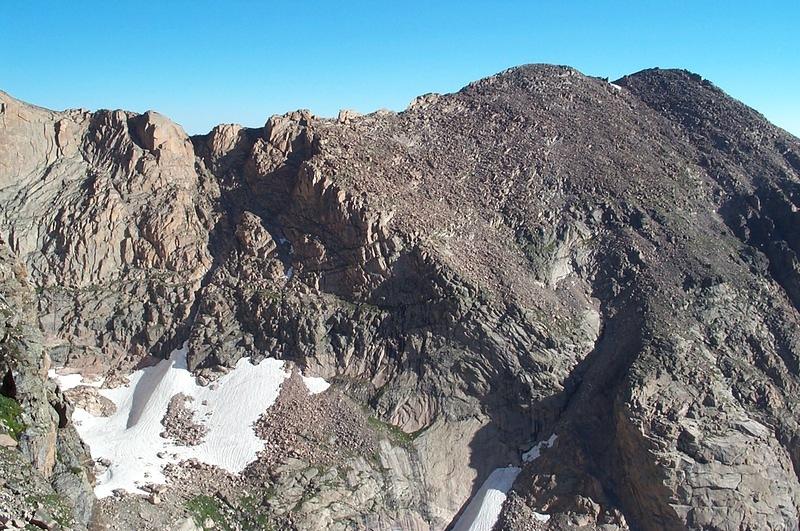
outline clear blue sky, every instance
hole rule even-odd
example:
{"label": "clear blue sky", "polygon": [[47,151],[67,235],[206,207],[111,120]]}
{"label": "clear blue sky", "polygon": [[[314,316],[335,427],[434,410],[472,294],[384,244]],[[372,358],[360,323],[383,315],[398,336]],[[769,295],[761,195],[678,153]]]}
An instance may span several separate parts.
{"label": "clear blue sky", "polygon": [[401,110],[419,93],[455,91],[469,82],[515,65],[534,62],[569,64],[588,74],[615,78],[650,66],[679,67],[696,71],[796,135],[800,135],[800,0],[769,1],[518,1],[361,2],[288,0],[277,2],[145,0],[65,1],[5,0],[0,3],[0,88],[19,98],[48,108],[122,108],[138,111],[154,109],[182,124],[191,133],[207,132],[214,124],[232,122],[258,127],[272,114],[305,107],[322,116],[334,116],[341,107],[367,112],[382,108]]}

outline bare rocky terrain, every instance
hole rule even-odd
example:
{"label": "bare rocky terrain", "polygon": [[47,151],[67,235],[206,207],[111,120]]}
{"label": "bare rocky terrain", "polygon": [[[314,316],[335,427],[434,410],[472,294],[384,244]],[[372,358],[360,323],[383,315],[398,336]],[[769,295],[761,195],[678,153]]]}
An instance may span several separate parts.
{"label": "bare rocky terrain", "polygon": [[[679,70],[646,70],[610,83],[565,67],[529,64],[476,82],[453,94],[420,96],[404,111],[321,119],[304,110],[269,118],[262,129],[225,124],[194,138],[159,113],[40,109],[0,92],[0,366],[2,372],[0,522],[7,526],[84,529],[447,529],[493,469],[511,464],[521,467],[495,529],[797,530],[800,505],[800,141],[697,75]],[[145,497],[125,494],[97,501],[92,494],[95,466],[69,420],[73,403],[108,412],[109,405],[85,387],[62,393],[46,376],[52,365],[107,376],[107,384],[167,356],[186,341],[189,368],[208,382],[243,358],[277,357],[332,383],[331,389],[309,397],[296,373],[283,384],[278,400],[254,426],[267,445],[259,459],[238,477],[199,463],[184,462],[170,469],[168,486]],[[163,425],[169,437],[193,445],[203,434],[177,399]],[[535,461],[522,462],[521,454],[554,433],[558,440]]]}

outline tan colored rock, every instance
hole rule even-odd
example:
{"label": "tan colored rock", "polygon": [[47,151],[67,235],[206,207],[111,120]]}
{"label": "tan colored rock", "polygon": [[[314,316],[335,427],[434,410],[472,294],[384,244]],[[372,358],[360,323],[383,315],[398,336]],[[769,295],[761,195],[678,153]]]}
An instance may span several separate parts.
{"label": "tan colored rock", "polygon": [[89,386],[79,386],[63,392],[65,396],[75,407],[83,409],[95,416],[107,417],[113,414],[116,410],[116,405],[109,399],[103,396],[99,393],[97,388]]}
{"label": "tan colored rock", "polygon": [[265,125],[265,138],[268,144],[284,156],[288,155],[293,149],[293,143],[306,126],[310,125],[312,118],[311,112],[305,110],[288,113],[283,115],[274,115],[269,118]]}
{"label": "tan colored rock", "polygon": [[435,103],[440,99],[441,95],[437,93],[430,93],[415,97],[409,105],[409,109],[425,109]]}
{"label": "tan colored rock", "polygon": [[145,149],[171,155],[186,160],[192,160],[194,156],[194,151],[190,140],[181,127],[159,113],[152,111],[148,111],[133,120],[135,130]]}
{"label": "tan colored rock", "polygon": [[[0,233],[8,237],[10,245],[32,273],[31,281],[40,288],[41,314],[40,324],[55,359],[63,363],[67,349],[72,360],[97,358],[105,367],[113,357],[159,352],[189,310],[194,293],[212,261],[207,247],[209,198],[203,197],[191,142],[181,128],[155,112],[137,115],[120,111],[101,111],[91,114],[81,111],[53,112],[27,105],[0,93],[4,111],[0,116],[0,211]],[[156,322],[145,320],[146,308],[159,308]],[[127,307],[131,314],[119,322],[115,308]],[[152,276],[147,270],[159,270]]]}
{"label": "tan colored rock", "polygon": [[236,124],[222,124],[213,128],[208,137],[207,143],[211,152],[211,156],[215,158],[220,158],[238,149],[242,141],[243,127]]}
{"label": "tan colored rock", "polygon": [[277,246],[271,236],[264,227],[259,217],[250,212],[245,212],[237,226],[235,234],[241,246],[247,254],[263,258],[274,252]]}
{"label": "tan colored rock", "polygon": [[356,118],[362,115],[354,110],[347,109],[343,109],[339,111],[337,118],[337,122],[343,124],[348,124]]}

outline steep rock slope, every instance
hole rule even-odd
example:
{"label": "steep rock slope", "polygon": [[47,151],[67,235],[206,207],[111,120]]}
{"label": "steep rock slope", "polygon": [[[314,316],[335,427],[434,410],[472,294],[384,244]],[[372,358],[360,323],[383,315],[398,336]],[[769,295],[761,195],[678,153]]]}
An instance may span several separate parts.
{"label": "steep rock slope", "polygon": [[68,421],[70,409],[64,397],[46,377],[51,362],[42,344],[42,337],[35,318],[34,294],[25,269],[15,258],[4,241],[0,238],[0,371],[3,377],[0,392],[0,477],[0,518],[20,521],[24,523],[57,524],[79,529],[85,528],[91,516],[94,498],[91,491],[92,473],[87,467],[90,462],[87,451]]}
{"label": "steep rock slope", "polygon": [[[455,94],[420,96],[405,112],[318,119],[304,111],[271,118],[261,130],[224,125],[190,141],[175,124],[154,113],[135,115],[118,111],[51,113],[2,96],[0,143],[0,233],[29,268],[38,293],[40,325],[54,359],[67,365],[123,369],[189,339],[189,365],[196,370],[272,355],[296,361],[309,372],[324,376],[380,418],[410,435],[401,453],[404,465],[387,480],[410,494],[378,501],[357,497],[347,519],[322,502],[348,486],[322,486],[309,510],[289,518],[298,528],[319,525],[308,512],[334,514],[324,525],[388,527],[399,521],[440,529],[451,523],[494,468],[520,462],[520,452],[555,433],[559,438],[539,459],[524,464],[499,520],[501,528],[524,529],[578,525],[647,529],[796,528],[800,501],[797,410],[800,357],[797,211],[800,206],[800,142],[697,76],[680,71],[650,70],[609,83],[560,66],[519,67],[472,84]],[[302,474],[306,466],[293,460],[290,474]],[[532,513],[551,514],[546,523]]]}
{"label": "steep rock slope", "polygon": [[176,346],[177,327],[185,326],[198,284],[212,261],[207,248],[209,200],[214,197],[214,183],[203,182],[197,172],[191,142],[178,126],[152,111],[143,115],[114,111],[56,113],[20,103],[2,94],[2,136],[0,140],[0,194],[2,223],[9,246],[26,266],[39,293],[39,320],[47,345],[56,361],[107,367],[108,362],[138,362],[143,354],[166,354]]}

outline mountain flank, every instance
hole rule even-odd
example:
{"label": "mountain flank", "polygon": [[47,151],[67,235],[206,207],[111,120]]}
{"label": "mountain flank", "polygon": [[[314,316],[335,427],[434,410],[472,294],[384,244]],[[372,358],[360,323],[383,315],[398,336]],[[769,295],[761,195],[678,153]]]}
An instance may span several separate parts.
{"label": "mountain flank", "polygon": [[[229,529],[461,529],[477,511],[467,507],[498,468],[512,481],[485,525],[507,530],[574,529],[708,530],[797,529],[800,507],[800,141],[698,75],[680,70],[648,69],[610,83],[563,66],[525,65],[473,83],[454,94],[420,96],[404,111],[321,119],[304,110],[270,117],[262,129],[220,124],[206,135],[190,136],[158,112],[44,110],[0,93],[0,369],[2,373],[0,522],[52,528],[189,529],[211,525]],[[123,491],[96,499],[104,468],[75,431],[73,410],[110,410],[101,393],[125,384],[133,372],[154,367],[185,345],[186,368],[211,387],[242,360],[282,359],[288,372],[278,399],[253,426],[266,447],[241,474],[192,460],[167,466],[165,485],[148,485],[151,497]],[[201,406],[186,402],[172,406],[167,433],[183,427],[201,440],[204,433],[185,412]],[[61,391],[51,373],[101,379],[100,390]],[[299,373],[328,381],[332,387],[312,396],[300,384]]]}

